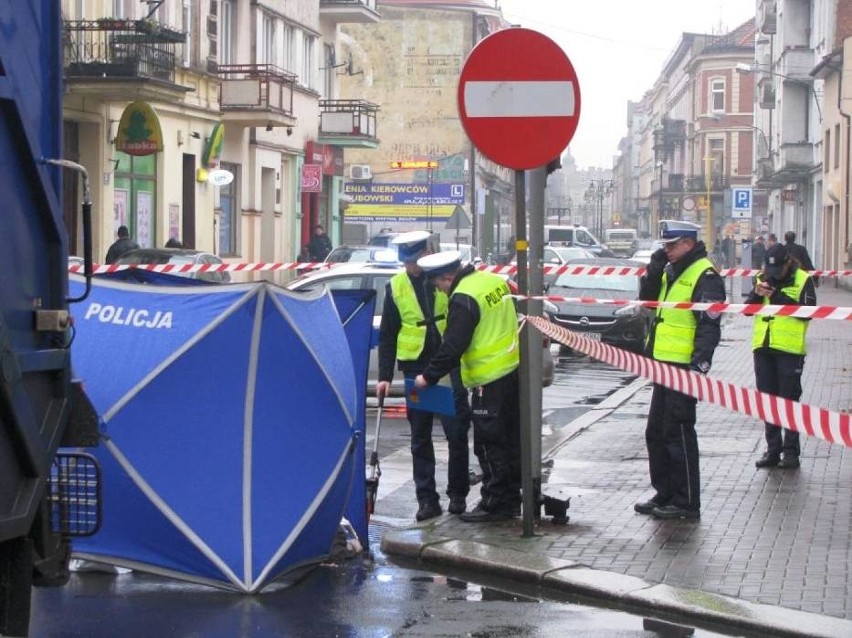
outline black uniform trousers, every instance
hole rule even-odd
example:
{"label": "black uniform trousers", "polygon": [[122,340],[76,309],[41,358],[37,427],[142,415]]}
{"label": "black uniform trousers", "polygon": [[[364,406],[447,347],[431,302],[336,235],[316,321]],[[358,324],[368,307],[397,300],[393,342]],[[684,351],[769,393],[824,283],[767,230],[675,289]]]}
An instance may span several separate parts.
{"label": "black uniform trousers", "polygon": [[488,511],[515,511],[521,504],[520,403],[519,374],[518,369],[486,385],[472,389],[471,406],[474,435],[474,450],[482,469],[481,506]]}
{"label": "black uniform trousers", "polygon": [[[758,390],[784,398],[798,401],[802,394],[801,379],[805,357],[768,348],[760,348],[753,351],[756,383]],[[765,421],[765,436],[767,443],[767,453],[772,456],[778,456],[783,452],[785,456],[796,457],[800,455],[799,433]]]}
{"label": "black uniform trousers", "polygon": [[698,511],[700,507],[699,451],[695,427],[697,399],[654,383],[645,436],[648,451],[651,483],[656,492],[654,499],[660,505],[671,504],[681,508]]}
{"label": "black uniform trousers", "polygon": [[[447,494],[450,498],[457,497],[466,498],[470,488],[468,435],[471,419],[467,391],[462,385],[458,368],[451,373],[456,412],[455,416],[439,415],[448,444],[448,469]],[[432,437],[433,419],[436,415],[431,412],[408,408],[407,415],[411,430],[411,450],[416,497],[419,504],[437,503],[440,499],[436,489],[435,472],[436,462]]]}

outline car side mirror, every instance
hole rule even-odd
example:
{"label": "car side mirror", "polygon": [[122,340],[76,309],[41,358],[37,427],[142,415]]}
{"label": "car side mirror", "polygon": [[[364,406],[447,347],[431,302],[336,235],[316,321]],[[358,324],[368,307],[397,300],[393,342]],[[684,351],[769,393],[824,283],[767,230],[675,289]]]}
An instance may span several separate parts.
{"label": "car side mirror", "polygon": [[559,265],[560,263],[560,261],[558,257],[554,257],[549,260],[549,263]]}

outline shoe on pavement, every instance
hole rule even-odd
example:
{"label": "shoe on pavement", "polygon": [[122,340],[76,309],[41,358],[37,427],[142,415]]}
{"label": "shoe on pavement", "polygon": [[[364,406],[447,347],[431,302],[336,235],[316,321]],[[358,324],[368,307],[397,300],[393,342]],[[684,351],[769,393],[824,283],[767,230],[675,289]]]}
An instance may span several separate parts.
{"label": "shoe on pavement", "polygon": [[780,460],[780,456],[776,454],[772,454],[766,453],[757,461],[755,463],[756,468],[769,468],[778,466]]}
{"label": "shoe on pavement", "polygon": [[654,509],[661,506],[665,504],[654,497],[647,501],[639,502],[634,504],[634,511],[640,514],[648,515],[652,514]]}
{"label": "shoe on pavement", "polygon": [[463,513],[459,516],[460,520],[467,522],[495,522],[509,520],[514,517],[510,511],[499,509],[490,511],[484,508],[480,502],[473,510]]}
{"label": "shoe on pavement", "polygon": [[429,502],[427,503],[422,503],[419,508],[416,514],[416,521],[419,522],[439,516],[443,513],[440,504],[436,502]]}
{"label": "shoe on pavement", "polygon": [[700,514],[699,510],[685,509],[671,504],[653,507],[655,508],[650,512],[655,518],[664,519],[696,519],[700,518]]}
{"label": "shoe on pavement", "polygon": [[466,509],[466,501],[465,497],[458,496],[450,497],[450,502],[448,508],[448,512],[456,515],[464,513]]}
{"label": "shoe on pavement", "polygon": [[798,457],[790,455],[785,455],[781,461],[777,463],[777,467],[781,469],[795,469],[800,467],[800,462]]}

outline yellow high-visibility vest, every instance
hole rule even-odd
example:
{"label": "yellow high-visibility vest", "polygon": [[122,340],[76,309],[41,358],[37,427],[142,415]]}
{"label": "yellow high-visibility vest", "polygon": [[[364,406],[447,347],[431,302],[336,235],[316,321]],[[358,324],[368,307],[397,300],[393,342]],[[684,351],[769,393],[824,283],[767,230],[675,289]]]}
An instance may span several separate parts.
{"label": "yellow high-visibility vest", "polygon": [[[425,319],[422,309],[418,301],[415,291],[407,272],[396,274],[391,280],[391,292],[401,318],[401,327],[397,337],[396,358],[401,361],[412,361],[417,360],[424,348],[427,331],[427,326],[423,323]],[[448,296],[443,292],[435,288],[433,308],[435,317],[442,317],[436,321],[436,327],[441,335],[445,332],[448,306]]]}
{"label": "yellow high-visibility vest", "polygon": [[475,330],[468,348],[461,356],[461,375],[463,384],[469,388],[484,385],[504,376],[519,366],[520,350],[519,346],[517,317],[507,284],[501,277],[492,273],[476,271],[461,279],[453,294],[461,293],[472,297],[476,302],[480,311],[480,320]]}
{"label": "yellow high-visibility vest", "polygon": [[[655,360],[686,364],[690,363],[694,347],[694,338],[697,324],[693,311],[668,308],[658,308],[656,312],[657,320],[654,342],[653,355]],[[662,279],[662,286],[658,300],[672,302],[690,302],[700,276],[709,269],[716,270],[713,264],[708,258],[700,258],[688,267],[675,281],[670,290],[665,274]]]}
{"label": "yellow high-visibility vest", "polygon": [[[797,355],[806,355],[806,333],[809,322],[800,318],[781,316],[765,316],[759,315],[755,317],[752,345],[753,350],[767,346],[773,349]],[[781,292],[793,299],[799,300],[804,286],[810,276],[802,269],[796,269],[793,282],[788,286],[782,288]],[[771,302],[764,296],[763,304],[767,305]],[[758,274],[757,281],[763,281],[763,274]]]}

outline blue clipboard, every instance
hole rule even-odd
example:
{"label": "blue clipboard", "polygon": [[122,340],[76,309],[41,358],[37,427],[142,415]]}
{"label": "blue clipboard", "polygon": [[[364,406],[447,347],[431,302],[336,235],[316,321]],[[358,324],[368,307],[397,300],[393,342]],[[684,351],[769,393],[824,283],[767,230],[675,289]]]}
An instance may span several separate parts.
{"label": "blue clipboard", "polygon": [[405,392],[406,404],[408,408],[420,410],[454,417],[456,413],[452,386],[440,384],[441,383],[423,388],[417,388],[414,383],[414,379],[405,378]]}

